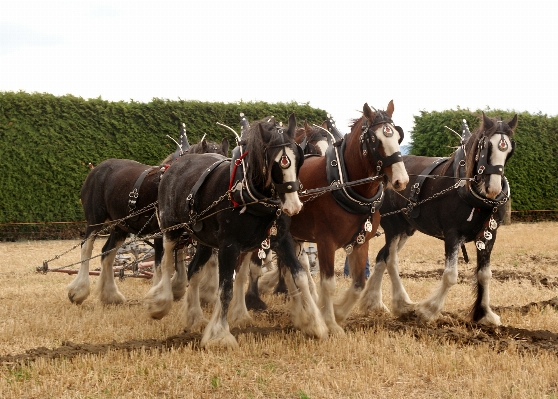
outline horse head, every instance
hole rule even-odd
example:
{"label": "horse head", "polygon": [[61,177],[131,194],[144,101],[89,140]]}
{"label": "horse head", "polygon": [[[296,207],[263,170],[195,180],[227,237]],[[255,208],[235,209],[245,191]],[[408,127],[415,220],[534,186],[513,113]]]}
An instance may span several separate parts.
{"label": "horse head", "polygon": [[512,138],[518,121],[517,114],[510,120],[506,122],[487,117],[483,111],[481,125],[470,138],[466,144],[466,153],[469,154],[467,165],[467,177],[474,177],[474,181],[471,184],[474,190],[480,195],[490,199],[494,199],[501,193],[503,186],[503,180],[505,163],[513,154],[515,147],[515,143]]}
{"label": "horse head", "polygon": [[305,121],[303,128],[297,128],[295,135],[295,141],[300,145],[304,152],[304,154],[323,156],[329,144],[327,134],[327,124],[324,122],[321,129],[319,127],[311,126]]}
{"label": "horse head", "polygon": [[193,145],[189,147],[188,153],[195,154],[212,153],[216,153],[224,156],[228,156],[229,143],[227,138],[223,138],[220,144],[216,142],[211,142],[207,141],[205,137],[197,144]]}
{"label": "horse head", "polygon": [[360,137],[361,152],[363,157],[370,157],[374,160],[377,173],[385,173],[393,188],[398,191],[403,190],[406,186],[409,180],[398,145],[402,142],[404,135],[402,128],[398,126],[395,126],[391,118],[394,110],[393,99],[388,104],[386,111],[378,110],[372,110],[366,102],[363,107],[363,118],[360,119],[361,123],[357,123],[353,126],[353,130],[360,125],[361,132]]}
{"label": "horse head", "polygon": [[296,128],[296,119],[294,113],[289,118],[288,128],[285,130],[281,124],[277,124],[273,116],[250,124],[247,134],[243,136],[248,154],[248,163],[247,174],[252,183],[273,194],[278,194],[281,210],[288,215],[297,214],[303,208],[298,195],[299,186],[298,173],[304,160],[303,151],[294,140]]}

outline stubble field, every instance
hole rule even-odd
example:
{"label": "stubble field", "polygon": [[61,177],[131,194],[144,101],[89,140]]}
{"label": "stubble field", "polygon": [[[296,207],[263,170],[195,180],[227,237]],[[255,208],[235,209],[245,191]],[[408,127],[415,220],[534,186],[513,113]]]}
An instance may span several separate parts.
{"label": "stubble field", "polygon": [[[0,243],[0,398],[193,398],[207,397],[226,398],[397,398],[401,397],[426,398],[558,398],[558,222],[543,222],[534,224],[517,223],[500,227],[492,259],[491,303],[504,324],[499,328],[485,327],[470,323],[467,314],[474,297],[472,288],[476,258],[473,244],[466,244],[472,263],[459,262],[459,282],[449,293],[442,317],[435,322],[424,324],[412,317],[397,319],[389,314],[360,314],[356,308],[345,326],[345,336],[319,341],[305,337],[292,328],[285,298],[267,295],[262,298],[270,305],[266,312],[252,313],[254,324],[247,328],[231,330],[239,342],[240,350],[200,349],[200,332],[184,332],[180,317],[181,303],[175,303],[170,314],[160,321],[150,320],[141,303],[151,284],[149,280],[129,278],[117,284],[128,300],[123,306],[103,306],[93,295],[80,306],[70,304],[65,287],[75,276],[58,273],[38,274],[35,270],[43,261],[72,247],[78,241],[51,241]],[[424,299],[438,284],[443,268],[443,243],[417,232],[400,254],[400,273],[412,301]],[[339,293],[350,284],[342,275],[344,252],[338,250],[336,260]],[[51,268],[80,260],[77,249],[52,264]],[[384,304],[390,306],[391,286],[386,274],[383,285]],[[383,243],[382,237],[372,240],[370,252],[372,260]],[[93,269],[99,266],[99,259],[92,261]],[[102,245],[99,239],[95,248],[98,253]]]}

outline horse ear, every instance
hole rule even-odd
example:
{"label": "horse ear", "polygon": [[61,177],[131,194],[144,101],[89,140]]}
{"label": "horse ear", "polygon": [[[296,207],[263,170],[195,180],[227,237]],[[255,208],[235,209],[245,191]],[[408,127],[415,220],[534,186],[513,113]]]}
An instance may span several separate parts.
{"label": "horse ear", "polygon": [[373,121],[374,119],[375,114],[374,113],[371,109],[367,103],[365,103],[363,107],[363,114],[369,121]]}
{"label": "horse ear", "polygon": [[289,119],[289,123],[287,133],[291,138],[294,138],[295,133],[296,129],[296,119],[294,111],[290,116]]}
{"label": "horse ear", "polygon": [[387,107],[386,112],[389,116],[391,118],[393,114],[394,110],[394,105],[393,100],[390,100]]}
{"label": "horse ear", "polygon": [[494,124],[494,122],[489,118],[485,115],[484,111],[482,112],[483,122],[483,126],[485,130],[490,129]]}
{"label": "horse ear", "polygon": [[510,128],[510,129],[514,130],[517,126],[518,121],[518,117],[516,113],[513,118],[508,122],[507,123]]}
{"label": "horse ear", "polygon": [[324,121],[321,126],[323,129],[328,130],[328,126],[327,121]]}
{"label": "horse ear", "polygon": [[228,139],[226,137],[222,139],[221,145],[221,149],[224,155],[226,156],[228,155],[229,143]]}
{"label": "horse ear", "polygon": [[306,120],[304,122],[304,128],[306,135],[310,134],[312,130],[311,126],[308,124]]}
{"label": "horse ear", "polygon": [[260,135],[260,136],[264,143],[266,143],[268,142],[270,138],[270,134],[263,128],[262,123],[258,123],[258,128]]}
{"label": "horse ear", "polygon": [[201,144],[203,151],[202,153],[207,153],[208,151],[208,146],[207,142],[204,137],[204,139],[201,142]]}

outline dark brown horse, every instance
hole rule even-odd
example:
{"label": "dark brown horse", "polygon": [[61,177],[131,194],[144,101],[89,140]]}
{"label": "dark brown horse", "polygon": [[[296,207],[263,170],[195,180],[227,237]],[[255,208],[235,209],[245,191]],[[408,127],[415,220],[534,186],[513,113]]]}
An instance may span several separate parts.
{"label": "dark brown horse", "polygon": [[[228,142],[225,138],[220,145],[203,141],[195,145],[189,146],[184,125],[182,125],[181,136],[175,152],[168,156],[159,166],[148,166],[132,160],[120,159],[109,159],[102,162],[91,170],[82,186],[81,193],[81,200],[87,223],[84,242],[81,249],[81,264],[77,276],[68,286],[68,297],[73,303],[81,304],[90,294],[89,262],[97,234],[106,227],[107,222],[124,219],[111,228],[109,237],[103,247],[103,254],[101,258],[102,268],[97,287],[101,302],[108,304],[123,303],[125,299],[118,289],[114,280],[113,264],[117,248],[123,244],[128,234],[151,234],[159,230],[154,206],[157,200],[159,182],[164,170],[184,153],[191,152],[215,152],[225,155],[228,151]],[[160,258],[162,241],[159,237],[155,241],[156,257]],[[177,273],[178,277],[185,279],[185,273]]]}
{"label": "dark brown horse", "polygon": [[[374,236],[380,221],[379,209],[383,196],[383,183],[387,182],[397,190],[404,189],[408,181],[408,177],[401,160],[399,145],[403,138],[403,131],[398,127],[394,126],[391,118],[394,111],[394,102],[390,101],[386,111],[373,111],[366,103],[363,108],[363,116],[354,122],[351,132],[327,149],[325,157],[311,157],[306,159],[299,176],[304,189],[301,193],[304,203],[303,210],[292,218],[291,232],[295,240],[313,242],[317,244],[320,269],[320,285],[319,306],[327,326],[331,334],[342,334],[344,330],[338,325],[344,321],[357,301],[365,285],[366,280],[364,272],[368,251],[368,240]],[[344,247],[348,254],[352,280],[352,285],[340,300],[333,302],[335,287],[334,262],[335,251]],[[328,191],[326,187],[337,186],[340,190]],[[358,183],[364,184],[350,186],[351,182]],[[297,253],[304,255],[298,247]],[[313,283],[310,277],[310,288]]]}
{"label": "dark brown horse", "polygon": [[[424,320],[433,320],[441,313],[449,289],[457,282],[458,272],[457,268],[459,248],[466,242],[475,241],[477,250],[476,287],[477,295],[472,310],[472,319],[478,323],[500,325],[500,318],[490,308],[489,284],[491,276],[490,257],[495,241],[497,228],[505,213],[505,205],[509,195],[508,183],[504,176],[504,167],[514,148],[512,137],[517,124],[517,114],[508,123],[486,117],[483,112],[481,125],[471,136],[464,120],[462,144],[449,158],[438,158],[415,156],[404,156],[405,167],[412,177],[408,188],[400,194],[387,189],[385,199],[381,209],[382,216],[381,223],[385,233],[386,244],[378,253],[374,269],[361,300],[361,307],[366,311],[388,310],[382,301],[381,282],[386,267],[392,283],[392,311],[396,316],[414,311]],[[407,240],[417,230],[444,241],[445,253],[445,267],[440,286],[430,297],[417,305],[410,300],[401,282],[398,271],[398,254]],[[429,174],[436,179],[426,178]]]}
{"label": "dark brown horse", "polygon": [[227,318],[233,292],[233,274],[240,253],[272,248],[288,267],[286,280],[293,295],[292,299],[293,323],[306,334],[322,338],[327,335],[327,329],[316,305],[309,292],[307,278],[294,252],[294,242],[289,231],[290,217],[300,211],[298,172],[304,160],[302,151],[294,141],[296,121],[293,113],[289,119],[288,129],[284,129],[271,117],[250,124],[233,153],[233,160],[215,154],[185,155],[173,164],[162,177],[158,196],[160,225],[163,237],[162,279],[148,293],[145,300],[150,315],[154,318],[164,317],[171,309],[173,298],[171,279],[174,269],[172,253],[181,235],[186,232],[198,241],[197,250],[188,268],[189,287],[184,308],[188,328],[200,324],[201,315],[190,316],[190,306],[198,308],[200,268],[210,260],[213,254],[212,248],[218,248],[219,297],[212,316],[205,329],[201,342],[202,346],[217,345],[231,347],[237,347],[236,339],[230,334]]}

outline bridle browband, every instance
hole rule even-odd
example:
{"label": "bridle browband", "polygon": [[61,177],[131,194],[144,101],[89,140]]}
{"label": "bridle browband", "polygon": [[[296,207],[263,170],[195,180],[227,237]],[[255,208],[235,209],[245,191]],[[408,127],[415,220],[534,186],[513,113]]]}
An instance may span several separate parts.
{"label": "bridle browband", "polygon": [[373,122],[369,126],[367,123],[367,119],[365,117],[362,124],[360,138],[361,151],[364,157],[370,152],[377,161],[376,164],[376,169],[378,176],[382,168],[386,168],[398,162],[402,161],[402,156],[400,150],[386,157],[382,156],[379,150],[380,142],[373,128],[378,125],[383,124],[383,134],[387,137],[391,137],[393,134],[393,127],[400,133],[400,138],[399,142],[401,142],[403,138],[403,130],[399,127],[394,125],[392,120],[384,111],[377,111]]}

